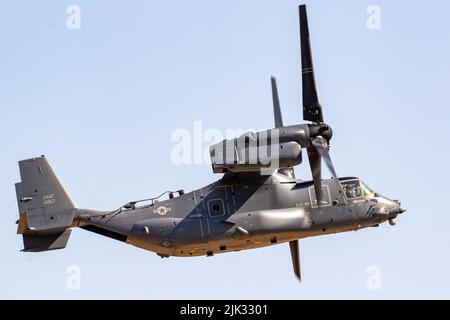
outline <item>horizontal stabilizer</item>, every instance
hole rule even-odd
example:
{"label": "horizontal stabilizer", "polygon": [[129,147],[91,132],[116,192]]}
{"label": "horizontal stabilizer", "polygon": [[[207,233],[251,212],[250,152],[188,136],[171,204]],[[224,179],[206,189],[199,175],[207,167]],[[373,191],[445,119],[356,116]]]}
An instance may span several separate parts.
{"label": "horizontal stabilizer", "polygon": [[53,234],[43,235],[39,234],[23,234],[23,238],[24,248],[22,251],[27,252],[38,252],[52,250],[61,249],[65,248],[69,239],[71,233],[71,229],[67,229],[67,230]]}

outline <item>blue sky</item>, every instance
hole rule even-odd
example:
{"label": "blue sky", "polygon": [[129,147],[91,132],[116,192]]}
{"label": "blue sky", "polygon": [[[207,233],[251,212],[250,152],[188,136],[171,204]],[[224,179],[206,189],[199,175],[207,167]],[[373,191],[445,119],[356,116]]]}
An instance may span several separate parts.
{"label": "blue sky", "polygon": [[[0,224],[0,284],[0,298],[123,298],[127,299],[212,298],[286,299],[334,298],[450,298],[449,211],[447,202],[449,173],[445,166],[448,160],[450,81],[450,3],[446,1],[307,1],[313,54],[319,94],[326,120],[335,129],[331,152],[338,175],[358,175],[375,190],[392,198],[400,199],[407,210],[395,227],[386,225],[354,232],[301,240],[303,283],[299,285],[292,273],[288,244],[211,257],[161,259],[152,253],[80,230],[73,230],[67,249],[39,254],[21,253],[21,237],[15,235],[17,214],[14,185],[20,179],[16,161],[45,154],[76,205],[83,208],[114,209],[127,201],[157,195],[169,188],[191,190],[216,180],[209,164],[175,165],[171,160],[171,133],[180,128],[193,131],[194,121],[202,121],[203,128],[270,128],[273,124],[269,75],[276,74],[285,124],[301,123],[301,91],[297,1],[79,1],[68,1],[4,1],[0,11],[0,113],[2,121],[0,128],[0,189],[3,206]],[[81,8],[81,29],[68,31],[66,9],[73,3]],[[381,10],[381,30],[369,30],[366,25],[368,5],[377,4]],[[67,290],[67,266],[77,265],[81,273],[80,290]],[[381,287],[376,291],[367,289],[367,268],[373,265],[380,269]],[[295,169],[299,178],[310,179],[308,162]]]}

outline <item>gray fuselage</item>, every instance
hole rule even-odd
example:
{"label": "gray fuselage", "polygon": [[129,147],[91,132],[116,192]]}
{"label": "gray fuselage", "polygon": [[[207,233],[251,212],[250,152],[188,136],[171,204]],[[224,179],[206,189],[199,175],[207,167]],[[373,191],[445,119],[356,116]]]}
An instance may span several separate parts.
{"label": "gray fuselage", "polygon": [[[371,191],[362,192],[351,198],[347,197],[344,190],[332,179],[322,181],[323,201],[319,209],[316,202],[313,183],[309,181],[298,181],[281,174],[276,173],[270,176],[234,174],[226,174],[221,180],[194,191],[146,206],[123,209],[112,212],[101,212],[77,209],[76,219],[81,227],[85,223],[126,237],[126,242],[156,253],[163,257],[172,256],[198,256],[261,247],[312,236],[354,230],[379,224],[396,216],[401,211],[399,203],[383,197]],[[345,178],[340,180],[363,184],[358,178]]]}

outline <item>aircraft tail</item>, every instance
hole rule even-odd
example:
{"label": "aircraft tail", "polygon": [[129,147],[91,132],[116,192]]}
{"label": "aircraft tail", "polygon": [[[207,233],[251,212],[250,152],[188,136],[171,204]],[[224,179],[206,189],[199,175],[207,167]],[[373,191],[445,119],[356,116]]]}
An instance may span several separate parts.
{"label": "aircraft tail", "polygon": [[30,251],[37,252],[64,248],[67,244],[76,210],[72,202],[44,156],[25,160],[19,162],[21,182],[15,184],[19,211],[18,229],[17,233],[23,235],[24,251]]}

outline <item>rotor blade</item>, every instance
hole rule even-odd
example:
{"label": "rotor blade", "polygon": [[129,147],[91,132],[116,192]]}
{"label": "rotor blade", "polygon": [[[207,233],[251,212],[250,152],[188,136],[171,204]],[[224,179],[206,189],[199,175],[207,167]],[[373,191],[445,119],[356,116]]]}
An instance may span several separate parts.
{"label": "rotor blade", "polygon": [[279,99],[278,94],[277,86],[275,77],[272,76],[271,79],[272,94],[273,102],[274,117],[275,123],[275,128],[282,127],[283,127],[283,124],[281,112]]}
{"label": "rotor blade", "polygon": [[[329,147],[325,138],[318,136],[311,141],[311,145],[312,144],[314,149],[320,154],[320,157],[324,159],[325,163],[330,171],[332,175],[334,181],[337,187],[337,190],[342,194],[344,193],[343,189],[336,172],[333,165],[329,152]],[[347,203],[345,198],[342,198],[345,204],[346,203]]]}
{"label": "rotor blade", "polygon": [[319,152],[320,156],[324,159],[325,163],[330,171],[333,177],[333,178],[338,179],[337,175],[332,162],[329,152],[329,148],[327,142],[324,138],[319,136],[319,137],[314,138],[311,142],[315,149]]}
{"label": "rotor blade", "polygon": [[293,267],[294,272],[297,278],[301,281],[301,273],[300,264],[299,245],[299,240],[289,241],[291,255]]}
{"label": "rotor blade", "polygon": [[[283,127],[283,123],[280,105],[277,87],[276,79],[273,75],[271,78],[272,97],[273,99],[273,106],[274,114],[275,128]],[[279,169],[278,172],[287,176],[291,178],[295,179],[295,173],[293,168],[289,168],[285,169]]]}
{"label": "rotor blade", "polygon": [[303,113],[303,120],[319,123],[323,123],[322,109],[318,100],[313,66],[308,24],[306,8],[306,5],[300,5],[299,9],[301,48],[302,78]]}
{"label": "rotor blade", "polygon": [[322,196],[321,173],[321,159],[320,155],[316,149],[315,150],[314,146],[309,146],[311,147],[307,147],[307,151],[311,170],[312,174],[315,192],[316,196],[317,206],[319,207],[322,202],[323,196]]}

